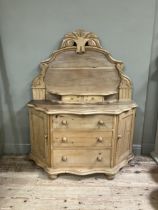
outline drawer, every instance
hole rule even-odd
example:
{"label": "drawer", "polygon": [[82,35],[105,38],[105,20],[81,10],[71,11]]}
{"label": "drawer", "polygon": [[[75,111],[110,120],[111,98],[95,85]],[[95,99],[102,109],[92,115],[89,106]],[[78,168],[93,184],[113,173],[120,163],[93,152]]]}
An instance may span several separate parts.
{"label": "drawer", "polygon": [[77,168],[75,167],[83,168],[85,167],[90,169],[93,168],[99,168],[110,167],[111,151],[110,149],[100,150],[63,150],[57,150],[57,149],[53,151],[53,157],[54,167],[57,168],[66,168],[70,167]]}
{"label": "drawer", "polygon": [[97,114],[99,115],[54,115],[53,118],[52,123],[53,121],[53,128],[58,129],[58,128],[67,129],[88,129],[112,129],[113,127],[113,116],[111,115],[101,115]]}
{"label": "drawer", "polygon": [[78,131],[78,130],[74,132],[75,131],[66,131],[60,130],[62,131],[56,131],[56,129],[53,133],[53,145],[57,147],[67,147],[78,146],[97,147],[111,147],[112,143],[112,131]]}

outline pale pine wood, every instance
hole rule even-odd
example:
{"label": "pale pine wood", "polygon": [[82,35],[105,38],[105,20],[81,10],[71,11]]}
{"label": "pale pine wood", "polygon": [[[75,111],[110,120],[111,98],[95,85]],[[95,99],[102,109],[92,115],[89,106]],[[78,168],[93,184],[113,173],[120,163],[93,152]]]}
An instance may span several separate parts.
{"label": "pale pine wood", "polygon": [[72,33],[69,33],[65,35],[61,45],[61,48],[70,47],[75,45],[76,43],[76,53],[85,53],[85,46],[89,46],[94,47],[101,48],[101,46],[100,42],[98,38],[94,33],[90,32],[86,32],[83,30],[80,29]]}
{"label": "pale pine wood", "polygon": [[[122,62],[114,59],[109,52],[102,49],[99,40],[95,34],[91,33],[91,36],[86,37],[89,32],[84,32],[79,31],[65,35],[60,49],[52,54],[50,58],[40,63],[41,72],[33,81],[32,87],[33,91],[33,99],[38,100],[45,99],[47,95],[47,91],[53,94],[66,95],[95,95],[93,94],[102,95],[109,95],[119,93],[119,100],[131,100],[131,83],[128,77],[124,75],[123,70],[124,66]],[[78,45],[74,47],[73,43],[78,43]],[[75,37],[74,38],[74,33],[77,33]],[[85,46],[85,42],[87,45]]]}
{"label": "pale pine wood", "polygon": [[30,110],[29,115],[32,117],[30,117],[31,139],[31,153],[33,154],[44,163],[48,164],[48,167],[50,164],[50,144],[49,131],[48,116],[45,114],[41,112],[38,112],[34,110]]}
{"label": "pale pine wood", "polygon": [[[101,150],[93,149],[95,150],[89,149],[91,150],[84,149],[80,149],[76,150],[75,148],[73,149],[66,150],[54,149],[53,154],[54,162],[54,166],[55,170],[56,168],[61,170],[61,168],[66,168],[64,169],[71,168],[71,167],[76,169],[77,167],[83,169],[81,170],[88,169],[95,169],[100,168],[98,169],[103,169],[106,167],[110,167],[110,160],[111,160],[110,156],[111,154],[110,149],[99,149]],[[88,158],[88,156],[90,157],[92,158]]]}
{"label": "pale pine wood", "polygon": [[[48,92],[57,94],[62,95],[110,95],[110,93],[117,93],[117,89],[120,82],[120,80],[118,72],[115,68],[111,69],[103,68],[93,68],[95,67],[87,69],[89,68],[84,69],[84,68],[79,69],[73,68],[75,69],[66,68],[60,69],[56,68],[52,69],[48,69],[45,78],[46,87]],[[95,57],[97,60],[96,56]]]}
{"label": "pale pine wood", "polygon": [[75,129],[79,130],[96,129],[100,129],[98,130],[107,129],[112,129],[113,127],[113,116],[111,115],[89,115],[85,117],[78,115],[80,116],[72,115],[64,115],[58,114],[60,115],[54,115],[52,121],[52,125],[54,129],[60,128],[65,129]]}
{"label": "pale pine wood", "polygon": [[116,173],[133,158],[132,151],[132,144],[136,104],[131,100],[132,92],[132,87],[130,79],[123,73],[124,65],[121,61],[114,60],[109,52],[102,49],[98,37],[92,33],[79,30],[79,31],[65,35],[61,45],[60,49],[53,53],[50,58],[40,63],[41,72],[33,81],[32,87],[33,97],[34,100],[28,104],[29,110],[31,145],[30,159],[34,161],[47,172],[50,178],[55,179],[58,174],[65,173],[70,173],[78,175],[84,175],[98,173],[103,173],[107,175],[109,179],[113,179]]}
{"label": "pale pine wood", "polygon": [[13,157],[4,157],[0,159],[0,183],[1,187],[0,194],[0,209],[25,210],[55,210],[62,210],[66,209],[71,210],[115,210],[113,209],[122,210],[158,210],[158,190],[157,186],[158,182],[158,168],[155,162],[151,158],[143,157],[137,157],[116,176],[114,180],[108,181],[105,178],[103,174],[96,174],[95,176],[89,175],[84,177],[80,176],[74,176],[69,174],[65,175],[61,175],[53,181],[47,178],[46,174],[31,161],[26,160],[26,158],[17,156]]}
{"label": "pale pine wood", "polygon": [[85,95],[83,96],[79,95],[75,96],[77,95],[73,95],[69,96],[71,95],[65,96],[66,95],[62,96],[62,99],[63,103],[70,103],[68,104],[73,103],[77,103],[75,104],[81,103],[85,104],[86,103],[94,103],[92,104],[104,102],[104,97],[102,96],[98,96],[94,95],[88,96],[89,95],[85,96]]}
{"label": "pale pine wood", "polygon": [[131,151],[131,140],[132,142],[131,136],[133,133],[132,121],[133,115],[134,114],[132,110],[129,111],[121,114],[120,113],[119,119],[118,134],[117,138],[116,151],[116,157],[117,163],[118,163],[125,159]]}
{"label": "pale pine wood", "polygon": [[111,130],[109,131],[91,130],[91,129],[84,131],[82,129],[82,133],[80,130],[66,131],[62,129],[58,129],[60,130],[54,130],[54,132],[52,132],[53,145],[56,147],[95,147],[93,148],[99,147],[103,147],[103,146],[107,147],[111,147],[112,143],[113,132]]}
{"label": "pale pine wood", "polygon": [[117,115],[132,109],[135,108],[136,108],[137,105],[135,103],[131,102],[121,102],[105,104],[96,104],[92,105],[92,104],[77,105],[73,104],[61,104],[53,103],[46,101],[32,101],[28,103],[28,107],[35,109],[35,110],[43,112],[47,114],[53,114],[51,115],[62,114],[68,114],[83,115],[101,114],[103,113],[108,115],[112,115],[116,114]]}

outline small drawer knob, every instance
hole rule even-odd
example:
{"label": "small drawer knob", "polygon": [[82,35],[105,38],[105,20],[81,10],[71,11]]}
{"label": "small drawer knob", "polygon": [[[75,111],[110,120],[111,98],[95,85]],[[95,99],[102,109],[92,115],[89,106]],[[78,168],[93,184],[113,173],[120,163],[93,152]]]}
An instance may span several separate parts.
{"label": "small drawer knob", "polygon": [[102,161],[102,157],[100,156],[98,156],[97,159],[97,161]]}
{"label": "small drawer knob", "polygon": [[120,135],[118,135],[118,139],[121,139],[123,137]]}
{"label": "small drawer knob", "polygon": [[62,161],[67,161],[67,157],[66,156],[62,156]]}
{"label": "small drawer knob", "polygon": [[103,143],[103,138],[101,136],[97,138],[97,141],[101,143],[102,141]]}
{"label": "small drawer knob", "polygon": [[62,124],[65,125],[67,125],[67,121],[66,120],[62,120]]}
{"label": "small drawer knob", "polygon": [[99,120],[98,123],[99,125],[103,125],[104,123],[104,121],[103,120]]}
{"label": "small drawer knob", "polygon": [[46,144],[48,144],[48,135],[44,135],[44,139]]}
{"label": "small drawer knob", "polygon": [[65,137],[63,137],[62,140],[63,143],[66,143],[67,142],[67,138]]}

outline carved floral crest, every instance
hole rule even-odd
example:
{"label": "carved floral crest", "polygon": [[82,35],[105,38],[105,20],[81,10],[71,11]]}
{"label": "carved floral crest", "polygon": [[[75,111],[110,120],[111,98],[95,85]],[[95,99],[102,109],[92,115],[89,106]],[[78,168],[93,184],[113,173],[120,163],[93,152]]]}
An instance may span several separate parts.
{"label": "carved floral crest", "polygon": [[85,46],[88,46],[101,48],[100,42],[98,37],[93,33],[91,32],[87,32],[81,29],[76,30],[75,32],[69,33],[65,35],[61,45],[61,48],[76,46],[76,52],[79,53],[84,53],[85,51]]}

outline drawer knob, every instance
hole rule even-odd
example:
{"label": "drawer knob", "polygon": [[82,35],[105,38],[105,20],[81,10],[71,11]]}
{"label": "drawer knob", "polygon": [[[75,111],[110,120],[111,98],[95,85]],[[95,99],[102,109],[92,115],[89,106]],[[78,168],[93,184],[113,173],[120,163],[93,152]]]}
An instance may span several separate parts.
{"label": "drawer knob", "polygon": [[66,156],[62,156],[62,161],[67,161],[67,157]]}
{"label": "drawer knob", "polygon": [[100,156],[98,156],[97,159],[97,161],[102,161],[102,157]]}
{"label": "drawer knob", "polygon": [[99,125],[103,125],[104,123],[104,121],[103,120],[99,120],[98,123]]}
{"label": "drawer knob", "polygon": [[118,135],[118,139],[121,139],[123,137],[120,135]]}
{"label": "drawer knob", "polygon": [[48,144],[48,135],[44,135],[44,139],[46,144]]}
{"label": "drawer knob", "polygon": [[101,136],[97,138],[97,141],[101,143],[102,141],[103,143],[103,138]]}
{"label": "drawer knob", "polygon": [[62,120],[62,124],[65,125],[67,125],[67,121],[66,120]]}
{"label": "drawer knob", "polygon": [[65,137],[63,137],[62,140],[63,143],[66,143],[67,142],[67,138]]}

